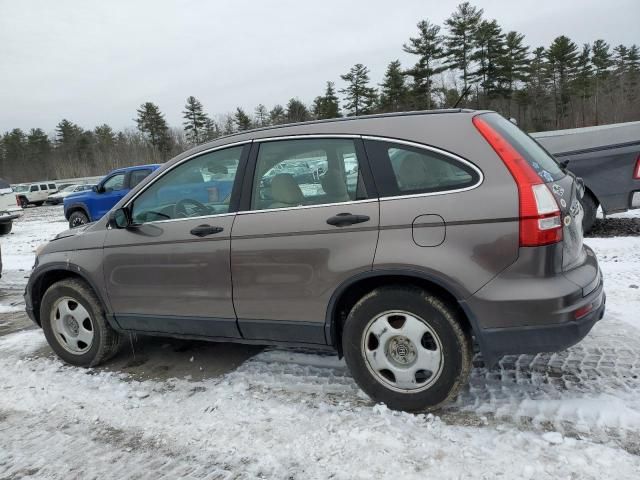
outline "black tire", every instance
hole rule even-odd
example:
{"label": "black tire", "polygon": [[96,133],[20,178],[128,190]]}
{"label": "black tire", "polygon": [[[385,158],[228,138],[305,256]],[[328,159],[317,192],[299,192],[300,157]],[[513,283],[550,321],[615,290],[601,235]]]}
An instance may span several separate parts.
{"label": "black tire", "polygon": [[88,216],[82,211],[79,210],[72,213],[69,218],[69,228],[75,228],[85,224],[89,222]]}
{"label": "black tire", "polygon": [[0,235],[5,235],[10,233],[12,229],[12,222],[6,222],[4,223],[0,223]]}
{"label": "black tire", "polygon": [[26,197],[20,197],[19,200],[20,206],[23,208],[27,208],[29,204],[29,202]]}
{"label": "black tire", "polygon": [[39,202],[34,202],[34,205],[39,206],[45,205],[43,204],[46,202],[42,201],[37,201]]}
{"label": "black tire", "polygon": [[[345,322],[342,337],[342,346],[346,362],[356,382],[374,401],[384,403],[391,409],[409,411],[432,411],[453,400],[469,378],[473,353],[471,337],[463,328],[458,313],[436,296],[417,287],[389,286],[376,289],[363,297],[351,310]],[[372,372],[364,351],[369,345],[365,346],[364,336],[368,326],[384,313],[397,310],[406,312],[417,317],[435,332],[441,344],[441,362],[440,373],[426,389],[414,391],[398,391],[386,384]]]}
{"label": "black tire", "polygon": [[[120,346],[120,335],[110,327],[106,319],[104,310],[100,301],[94,292],[84,281],[77,279],[67,279],[55,283],[47,289],[41,301],[40,312],[41,325],[48,343],[57,355],[64,361],[75,366],[92,367],[99,365],[116,354]],[[56,301],[63,297],[69,297],[84,307],[90,313],[93,330],[93,340],[89,349],[85,353],[75,354],[68,351],[62,344],[55,333],[52,324],[52,311],[54,310]]]}
{"label": "black tire", "polygon": [[595,222],[597,213],[598,203],[596,199],[589,192],[585,192],[581,202],[584,212],[582,224],[584,233],[588,233],[592,228]]}

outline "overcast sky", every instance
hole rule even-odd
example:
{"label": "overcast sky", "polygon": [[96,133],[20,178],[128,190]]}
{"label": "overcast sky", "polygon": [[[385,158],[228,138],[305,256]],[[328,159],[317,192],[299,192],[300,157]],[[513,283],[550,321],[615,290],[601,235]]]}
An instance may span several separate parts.
{"label": "overcast sky", "polygon": [[[0,133],[11,128],[40,127],[50,133],[63,117],[89,128],[105,122],[117,129],[133,126],[136,108],[147,100],[158,104],[172,126],[181,126],[181,113],[187,96],[195,95],[212,115],[230,112],[240,105],[251,113],[258,102],[270,107],[296,96],[309,105],[316,95],[321,94],[328,79],[341,86],[340,76],[357,62],[369,66],[373,82],[379,82],[389,61],[399,58],[407,67],[413,58],[402,53],[402,44],[416,32],[415,23],[424,18],[441,25],[460,1],[434,0],[317,0],[246,0],[62,1],[0,0]],[[503,29],[522,32],[528,45],[545,47],[558,35],[564,34],[580,45],[602,37],[612,45],[640,43],[640,0],[479,0],[471,3],[484,9],[485,18],[496,18]]]}

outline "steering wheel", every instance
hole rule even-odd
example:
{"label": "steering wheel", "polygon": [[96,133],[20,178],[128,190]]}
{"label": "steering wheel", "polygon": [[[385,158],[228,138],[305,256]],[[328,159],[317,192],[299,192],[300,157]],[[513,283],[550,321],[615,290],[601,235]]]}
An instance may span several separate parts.
{"label": "steering wheel", "polygon": [[[210,214],[210,209],[206,206],[200,202],[196,200],[188,198],[185,198],[178,201],[174,207],[175,217],[178,218],[187,218],[195,216],[202,216]],[[192,207],[188,209],[187,206]]]}

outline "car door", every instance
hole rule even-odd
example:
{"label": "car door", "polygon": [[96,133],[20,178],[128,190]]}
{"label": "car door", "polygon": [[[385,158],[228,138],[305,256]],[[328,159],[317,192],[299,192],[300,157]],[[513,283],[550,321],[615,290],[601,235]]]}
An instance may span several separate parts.
{"label": "car door", "polygon": [[92,204],[90,208],[93,222],[101,218],[120,200],[121,200],[128,191],[126,187],[126,172],[115,172],[98,185],[97,191],[92,196]]}
{"label": "car door", "polygon": [[[255,140],[244,184],[242,204],[233,226],[231,259],[234,299],[239,327],[244,338],[318,344],[326,343],[324,329],[327,306],[336,288],[348,278],[371,269],[378,235],[379,210],[377,198],[360,138],[339,138],[295,137],[297,138]],[[359,166],[355,174],[352,165],[345,168],[346,158],[357,159]]]}
{"label": "car door", "polygon": [[210,170],[217,170],[217,175],[236,187],[249,151],[248,143],[208,151],[186,159],[163,172],[130,200],[125,207],[133,223],[129,228],[107,230],[104,247],[104,280],[108,296],[116,321],[122,328],[139,331],[213,337],[239,337],[235,313],[233,308],[230,263],[230,237],[240,192],[223,197],[217,195],[216,180],[211,179]]}

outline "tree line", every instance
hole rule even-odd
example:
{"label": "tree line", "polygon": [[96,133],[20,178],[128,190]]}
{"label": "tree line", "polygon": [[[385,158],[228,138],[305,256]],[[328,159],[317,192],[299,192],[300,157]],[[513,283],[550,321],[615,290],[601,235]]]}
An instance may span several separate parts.
{"label": "tree line", "polygon": [[637,45],[611,47],[603,38],[580,46],[564,35],[556,37],[547,48],[526,46],[524,34],[514,31],[505,31],[495,19],[485,18],[483,10],[465,2],[460,4],[441,26],[424,19],[417,23],[417,29],[401,48],[413,58],[413,65],[404,65],[397,59],[389,63],[380,84],[372,84],[368,67],[358,62],[340,77],[341,89],[333,80],[327,81],[324,91],[309,104],[293,96],[285,105],[278,104],[268,108],[260,103],[252,112],[239,107],[234,112],[215,116],[208,114],[199,100],[192,96],[188,97],[184,107],[182,128],[170,128],[156,103],[146,102],[137,110],[136,127],[116,132],[106,123],[89,131],[64,118],[51,135],[39,127],[26,131],[16,128],[0,136],[0,175],[13,182],[53,178],[64,178],[102,174],[113,168],[134,164],[161,162],[191,147],[225,135],[254,128],[320,119],[414,110],[459,107],[496,110],[507,117],[514,118],[523,130],[534,131],[568,128],[640,120],[640,52]]}

